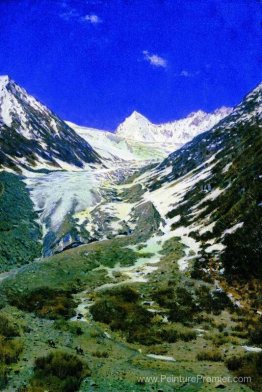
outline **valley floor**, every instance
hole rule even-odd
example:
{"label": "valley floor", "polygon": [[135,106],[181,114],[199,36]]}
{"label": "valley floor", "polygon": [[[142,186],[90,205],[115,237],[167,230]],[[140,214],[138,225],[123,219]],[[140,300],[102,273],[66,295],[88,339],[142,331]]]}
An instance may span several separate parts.
{"label": "valley floor", "polygon": [[[10,356],[9,360],[4,360],[1,379],[2,390],[9,392],[68,391],[166,391],[214,391],[222,388],[228,391],[259,391],[262,378],[255,365],[260,351],[249,338],[258,324],[258,315],[249,310],[238,307],[231,301],[215,280],[194,278],[193,269],[201,245],[183,227],[171,229],[177,218],[166,218],[167,199],[171,197],[170,188],[166,186],[153,194],[147,191],[143,170],[136,174],[137,166],[108,169],[93,172],[58,172],[27,176],[26,182],[44,231],[44,250],[47,257],[1,275],[0,298],[2,309],[0,320],[0,332],[5,337],[1,321],[14,326],[15,331],[10,342],[0,354]],[[89,370],[73,379],[73,375],[60,376],[50,363],[47,371],[42,360],[41,370],[37,358],[47,357],[53,352],[61,352],[62,358],[79,358]],[[181,193],[193,182],[192,177],[172,188],[172,196],[178,201]],[[244,377],[252,377],[245,383],[241,383]],[[253,350],[259,353],[247,353]]]}

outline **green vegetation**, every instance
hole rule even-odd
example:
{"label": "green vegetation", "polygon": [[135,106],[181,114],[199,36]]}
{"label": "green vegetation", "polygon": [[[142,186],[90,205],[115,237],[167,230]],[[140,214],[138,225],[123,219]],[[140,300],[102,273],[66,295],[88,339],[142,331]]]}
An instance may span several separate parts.
{"label": "green vegetation", "polygon": [[88,255],[88,261],[92,263],[96,263],[108,267],[114,267],[115,265],[126,266],[130,266],[134,264],[138,257],[147,257],[151,255],[148,253],[139,253],[135,252],[131,249],[124,247],[117,243],[117,241],[112,241],[109,247],[105,247],[92,251]]}
{"label": "green vegetation", "polygon": [[152,298],[161,306],[169,310],[169,319],[174,322],[179,322],[185,324],[189,324],[193,322],[193,320],[199,317],[200,312],[208,312],[218,314],[223,310],[227,308],[232,309],[232,304],[227,296],[224,292],[216,291],[211,291],[210,287],[206,285],[191,286],[185,287],[183,281],[170,285],[166,284],[156,289],[152,293]]}
{"label": "green vegetation", "polygon": [[187,342],[196,339],[197,335],[195,331],[190,328],[188,328],[183,325],[175,324],[170,324],[172,325],[165,326],[159,329],[158,336],[162,339],[160,340],[165,342],[172,343],[173,343],[179,340],[181,340]]}
{"label": "green vegetation", "polygon": [[[261,316],[256,312],[261,309],[262,299],[260,293],[262,273],[260,259],[262,249],[259,239],[261,228],[261,191],[258,184],[261,165],[261,142],[257,125],[231,126],[230,132],[225,132],[226,121],[209,133],[203,134],[169,158],[161,166],[172,165],[166,177],[156,170],[148,191],[158,188],[164,183],[178,181],[194,168],[196,176],[202,170],[199,166],[217,153],[208,176],[189,188],[178,207],[166,214],[170,219],[179,213],[181,219],[172,226],[195,224],[196,229],[189,234],[200,243],[200,252],[196,255],[181,243],[181,238],[175,237],[168,240],[161,246],[161,228],[164,222],[153,202],[141,200],[148,184],[131,183],[130,187],[108,189],[108,201],[138,203],[130,212],[130,226],[123,224],[116,238],[106,241],[99,241],[60,253],[15,271],[2,282],[0,289],[2,313],[0,317],[0,354],[1,368],[0,389],[12,390],[22,392],[118,391],[170,391],[177,389],[187,392],[204,390],[215,391],[218,386],[185,383],[181,385],[158,383],[152,385],[138,377],[143,376],[204,374],[210,376],[233,375],[252,376],[252,389],[260,391],[262,354],[245,354],[243,345],[262,346]],[[36,217],[25,186],[20,177],[7,173],[0,173],[0,260],[2,270],[28,263],[40,254],[40,229],[34,222]],[[81,231],[76,230],[74,217],[69,214],[56,234],[50,232],[43,247],[48,253],[62,238],[66,242],[69,232],[76,245],[91,238],[83,223]],[[106,201],[92,212],[92,219],[98,222],[94,240],[110,233],[110,226],[117,218],[105,209]],[[226,247],[219,261],[216,253],[211,254],[206,251],[208,240],[223,241]],[[198,228],[199,218],[214,224],[213,231],[202,233]],[[181,273],[177,261],[186,255],[192,256],[188,269]],[[221,189],[214,199],[208,197],[200,206],[198,218],[192,209],[215,189]],[[160,262],[150,268],[150,253],[143,253],[143,249],[153,249]],[[249,387],[233,384],[225,387],[232,392],[240,390],[250,392]],[[244,225],[231,235],[223,234],[225,230],[240,222]],[[225,292],[230,293],[237,300],[241,297],[241,309],[232,304]],[[126,283],[132,274],[143,279]],[[34,165],[35,157],[26,153],[28,162]],[[158,234],[157,244],[146,240]],[[129,268],[139,261],[131,273]],[[144,269],[142,257],[148,265]],[[176,361],[167,361],[169,356]],[[249,312],[246,305],[251,303]]]}
{"label": "green vegetation", "polygon": [[[228,369],[233,372],[235,376],[240,377],[242,379],[246,378],[248,385],[255,391],[261,392],[262,378],[262,353],[251,353],[244,356],[234,356],[228,359],[226,362]],[[247,380],[248,376],[251,379]]]}
{"label": "green vegetation", "polygon": [[125,201],[129,203],[133,203],[137,202],[141,199],[144,192],[143,188],[141,184],[136,184],[126,189],[125,188],[119,192],[119,197]]}
{"label": "green vegetation", "polygon": [[5,172],[1,172],[0,175],[0,271],[5,271],[12,268],[28,263],[41,255],[41,243],[40,245],[41,232],[39,227],[36,223],[37,215],[34,211],[32,203],[25,185],[19,176]]}
{"label": "green vegetation", "polygon": [[78,391],[83,378],[89,376],[91,374],[87,364],[76,356],[62,351],[55,351],[44,357],[37,358],[35,362],[34,373],[30,383],[29,387],[25,388],[23,392],[35,392],[33,391],[43,392],[47,390],[54,392],[71,392]]}
{"label": "green vegetation", "polygon": [[71,293],[64,291],[55,290],[48,287],[42,287],[25,293],[20,293],[20,295],[14,294],[10,291],[8,297],[10,304],[20,309],[25,311],[34,312],[40,317],[54,319],[60,318],[62,317],[66,319],[73,317],[75,314],[76,303],[73,299]]}
{"label": "green vegetation", "polygon": [[183,257],[185,253],[184,252],[184,245],[180,242],[180,238],[178,237],[173,237],[168,240],[163,244],[163,248],[162,249],[161,254],[166,255],[171,255],[177,259],[179,259]]}
{"label": "green vegetation", "polygon": [[139,295],[134,289],[127,287],[121,287],[116,289],[103,292],[102,298],[95,302],[95,304],[91,306],[90,311],[94,319],[94,320],[108,324],[112,330],[121,330],[125,335],[129,342],[139,342],[143,344],[151,344],[157,342],[150,334],[148,330],[150,326],[150,322],[153,316],[153,315],[141,306],[138,301]]}
{"label": "green vegetation", "polygon": [[[190,146],[175,153],[169,160],[173,167],[172,175],[174,180],[194,169],[196,174],[202,169],[196,168],[217,151],[215,165],[211,170],[211,175],[200,181],[187,192],[179,206],[167,213],[168,219],[180,214],[180,220],[173,225],[173,229],[182,225],[186,226],[198,222],[202,219],[208,219],[209,223],[215,222],[213,230],[200,235],[197,231],[190,234],[198,241],[202,241],[202,258],[206,258],[205,268],[210,260],[210,254],[206,254],[204,249],[208,240],[221,237],[224,231],[243,221],[243,226],[234,233],[224,237],[223,242],[226,246],[221,258],[222,264],[225,269],[225,275],[230,283],[234,279],[241,281],[254,278],[262,280],[261,258],[262,250],[260,236],[262,225],[261,203],[262,197],[260,179],[262,162],[261,139],[261,132],[259,124],[255,122],[251,124],[231,126],[230,132],[223,132],[225,123],[216,128],[214,132],[197,137]],[[201,203],[201,214],[194,216],[191,209],[216,188],[223,190],[214,200],[207,200]],[[152,189],[159,187],[167,178],[161,177],[160,183],[153,184]],[[200,271],[196,267],[194,278],[202,278]],[[216,151],[210,151],[210,145],[214,145]],[[190,154],[191,160],[187,160]],[[223,171],[228,164],[227,170]]]}
{"label": "green vegetation", "polygon": [[260,211],[261,207],[255,207],[251,213],[245,217],[243,228],[239,229],[234,233],[226,237],[224,241],[226,248],[222,256],[222,260],[226,273],[229,277],[234,276],[232,277],[238,276],[242,279],[245,279],[254,277],[262,280],[262,265],[261,261],[262,249],[262,244],[260,240],[260,236],[262,231],[262,220]]}
{"label": "green vegetation", "polygon": [[94,260],[90,261],[88,251],[95,248],[97,246],[92,244],[63,252],[46,259],[40,262],[31,264],[23,268],[23,271],[19,272],[15,276],[11,276],[2,283],[0,294],[4,295],[8,298],[22,295],[43,287],[47,287],[51,289],[73,293],[80,291],[86,287],[95,287],[108,281],[106,277],[106,271],[102,269],[94,270],[100,265]]}
{"label": "green vegetation", "polygon": [[73,335],[80,336],[83,334],[82,323],[80,322],[71,322],[62,318],[59,318],[55,320],[54,324],[54,328],[60,331],[64,332],[68,332],[72,334]]}
{"label": "green vegetation", "polygon": [[213,349],[215,350],[209,350],[201,351],[201,352],[197,354],[197,359],[200,361],[206,361],[219,362],[223,361],[222,356],[220,352],[220,351]]}
{"label": "green vegetation", "polygon": [[23,347],[22,341],[19,337],[20,333],[20,328],[18,324],[7,314],[3,312],[0,315],[0,387],[1,391],[6,385],[8,380],[8,373],[10,370],[10,365],[18,361],[19,356],[22,351]]}

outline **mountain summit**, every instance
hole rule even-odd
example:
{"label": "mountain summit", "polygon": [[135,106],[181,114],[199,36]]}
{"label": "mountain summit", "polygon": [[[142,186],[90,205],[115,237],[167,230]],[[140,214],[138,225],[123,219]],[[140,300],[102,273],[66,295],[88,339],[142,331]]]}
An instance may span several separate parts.
{"label": "mountain summit", "polygon": [[232,112],[232,108],[223,107],[211,113],[207,113],[201,110],[189,114],[186,118],[161,124],[152,124],[147,118],[135,111],[128,117],[127,117],[123,123],[119,125],[116,131],[116,135],[120,136],[126,139],[130,139],[142,142],[165,143],[172,144],[175,146],[184,144],[198,134],[210,129],[217,123]]}
{"label": "mountain summit", "polygon": [[61,168],[71,165],[74,167],[83,167],[88,163],[96,163],[100,162],[99,156],[86,141],[82,139],[79,135],[54,113],[30,95],[7,76],[0,76],[0,166],[27,168],[32,167],[36,169],[47,168]]}
{"label": "mountain summit", "polygon": [[211,113],[206,113],[201,110],[189,114],[186,118],[175,121],[162,124],[154,124],[136,110],[118,126],[115,133],[79,126],[70,122],[66,123],[71,127],[82,137],[106,160],[133,160],[137,161],[156,160],[160,160],[166,157],[170,153],[181,147],[197,135],[210,129],[229,114],[231,113],[232,108],[223,107]]}

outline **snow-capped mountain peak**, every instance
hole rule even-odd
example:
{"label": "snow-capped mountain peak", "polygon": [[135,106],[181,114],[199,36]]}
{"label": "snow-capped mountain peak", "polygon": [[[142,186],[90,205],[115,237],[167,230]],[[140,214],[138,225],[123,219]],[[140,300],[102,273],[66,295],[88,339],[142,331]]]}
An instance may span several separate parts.
{"label": "snow-capped mountain peak", "polygon": [[130,116],[125,119],[123,123],[119,125],[116,131],[117,136],[123,137],[126,139],[134,139],[138,141],[152,141],[149,134],[147,133],[148,129],[152,127],[152,124],[147,118],[136,111],[134,111]]}
{"label": "snow-capped mountain peak", "polygon": [[130,116],[125,119],[123,123],[119,125],[116,131],[116,135],[120,136],[126,139],[130,139],[142,142],[173,144],[175,148],[187,142],[199,133],[209,130],[217,123],[232,112],[232,108],[223,107],[216,110],[212,113],[207,113],[201,110],[190,113],[186,118],[161,124],[154,124],[149,120],[138,112],[134,111]]}
{"label": "snow-capped mountain peak", "polygon": [[154,124],[139,112],[135,111],[129,116],[119,125],[114,133],[79,126],[69,122],[66,123],[71,127],[82,137],[91,144],[91,145],[103,158],[115,161],[116,159],[127,160],[151,160],[162,159],[172,152],[178,149],[184,144],[200,133],[210,129],[231,112],[230,108],[223,107],[212,113],[207,113],[202,110],[190,113],[186,118],[179,120],[162,124]]}
{"label": "snow-capped mountain peak", "polygon": [[14,123],[19,124],[19,128],[24,137],[29,138],[36,137],[35,130],[30,123],[29,118],[31,112],[32,115],[32,111],[35,111],[42,115],[50,116],[50,131],[51,133],[52,129],[58,134],[56,127],[51,125],[52,118],[54,115],[50,110],[38,101],[32,96],[27,93],[25,89],[22,88],[13,81],[9,76],[5,75],[6,76],[0,76],[0,120],[4,125],[10,126]]}
{"label": "snow-capped mountain peak", "polygon": [[11,78],[7,75],[0,75],[0,90],[9,83],[10,79]]}
{"label": "snow-capped mountain peak", "polygon": [[69,164],[78,167],[83,167],[85,163],[98,162],[100,161],[97,154],[90,145],[53,112],[43,105],[7,76],[0,76],[0,166],[18,167],[22,167],[49,168],[53,166],[59,169]]}
{"label": "snow-capped mountain peak", "polygon": [[144,116],[140,113],[135,110],[134,110],[130,116],[128,118],[127,116],[127,120],[129,118],[137,119],[137,120],[141,119],[145,119],[147,120],[145,116]]}

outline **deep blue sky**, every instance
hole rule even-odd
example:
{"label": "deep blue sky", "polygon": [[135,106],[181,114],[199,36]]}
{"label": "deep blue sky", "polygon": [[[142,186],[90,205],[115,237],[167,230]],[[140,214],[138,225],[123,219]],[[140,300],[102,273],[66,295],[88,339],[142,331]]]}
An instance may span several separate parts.
{"label": "deep blue sky", "polygon": [[135,109],[155,122],[162,122],[178,118],[198,109],[210,111],[223,105],[231,106],[237,104],[246,93],[261,81],[261,2],[254,0],[195,0],[6,0],[0,0],[0,74],[9,74],[12,78],[63,118],[82,124],[111,130]]}

